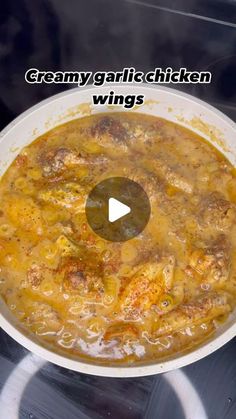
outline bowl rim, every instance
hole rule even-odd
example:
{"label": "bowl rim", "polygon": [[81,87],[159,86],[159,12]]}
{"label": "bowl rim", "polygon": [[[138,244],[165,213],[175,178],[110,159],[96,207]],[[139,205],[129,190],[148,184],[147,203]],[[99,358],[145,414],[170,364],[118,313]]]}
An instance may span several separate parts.
{"label": "bowl rim", "polygon": [[[183,92],[177,89],[164,86],[144,83],[135,84],[133,83],[110,83],[109,86],[110,89],[117,88],[124,88],[129,87],[137,89],[147,89],[164,92],[168,93],[174,96],[180,96],[184,98],[194,102],[204,107],[209,111],[214,113],[228,124],[236,131],[236,123],[230,118],[221,111],[208,103],[188,93]],[[52,102],[58,99],[84,91],[90,91],[88,90],[96,91],[108,87],[106,84],[100,87],[98,86],[94,86],[90,83],[83,87],[78,87],[69,89],[59,93],[57,93],[47,98],[42,100],[34,105],[28,108],[15,118],[0,131],[0,140],[4,136],[16,125],[28,116],[39,109]],[[134,112],[131,108],[126,110],[130,112]],[[59,125],[65,123],[63,122],[56,124]],[[191,127],[188,128],[191,130]],[[47,129],[50,130],[51,128]]]}
{"label": "bowl rim", "polygon": [[[112,366],[87,362],[84,360],[76,360],[48,349],[41,344],[35,342],[33,337],[30,338],[14,325],[14,322],[9,321],[4,314],[5,303],[0,299],[0,327],[15,340],[29,350],[48,361],[65,368],[87,374],[109,377],[135,377],[151,375],[165,372],[186,366],[203,358],[220,348],[229,341],[236,336],[236,321],[233,321],[222,333],[189,352],[184,354],[177,354],[168,359],[145,365],[134,365],[124,366],[116,365]],[[159,91],[187,99],[200,105],[208,111],[212,112],[222,119],[236,132],[236,125],[230,118],[217,109],[202,100],[184,92],[164,86],[156,85],[149,85],[145,83],[136,84],[130,83],[120,83],[116,84],[109,84],[109,88],[130,87],[137,89],[150,89],[155,90],[155,94]],[[77,87],[54,95],[42,101],[31,107],[22,113],[6,126],[0,133],[0,149],[1,147],[1,141],[18,123],[22,123],[24,119],[39,109],[53,102],[58,99],[62,99],[67,96],[77,94],[82,91],[96,91],[108,86],[95,87],[90,84],[82,88]]]}

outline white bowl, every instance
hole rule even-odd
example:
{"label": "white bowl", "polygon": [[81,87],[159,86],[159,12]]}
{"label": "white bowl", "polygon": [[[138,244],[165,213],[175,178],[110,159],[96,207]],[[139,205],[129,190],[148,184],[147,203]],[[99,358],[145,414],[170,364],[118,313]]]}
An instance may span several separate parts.
{"label": "white bowl", "polygon": [[[22,148],[39,136],[57,125],[91,113],[122,111],[122,107],[92,106],[91,101],[91,95],[96,93],[105,94],[113,90],[118,94],[145,94],[145,104],[134,111],[161,117],[180,124],[191,129],[204,137],[222,152],[232,163],[236,166],[236,130],[235,123],[219,111],[202,101],[173,89],[162,87],[150,87],[146,84],[138,85],[119,85],[105,86],[98,88],[90,87],[70,90],[52,97],[38,104],[22,114],[4,129],[0,136],[0,175],[3,174]],[[196,361],[208,355],[222,346],[236,335],[236,312],[230,315],[227,321],[218,329],[213,337],[187,354],[177,354],[165,361],[139,366],[120,367],[99,365],[95,363],[82,361],[58,354],[42,346],[35,338],[25,331],[14,317],[4,302],[0,299],[0,326],[13,338],[29,350],[51,362],[67,368],[89,374],[114,377],[129,377],[150,375],[164,372],[184,366]]]}

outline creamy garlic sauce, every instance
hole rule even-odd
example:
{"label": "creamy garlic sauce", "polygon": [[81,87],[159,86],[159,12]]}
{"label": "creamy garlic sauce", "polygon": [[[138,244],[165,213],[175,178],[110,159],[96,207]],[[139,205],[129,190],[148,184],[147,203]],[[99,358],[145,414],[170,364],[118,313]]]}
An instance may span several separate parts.
{"label": "creamy garlic sauce", "polygon": [[[36,336],[45,345],[51,347],[56,351],[110,365],[114,363],[125,364],[158,360],[191,349],[211,335],[235,307],[236,285],[236,171],[225,157],[202,138],[181,126],[159,118],[133,113],[111,113],[84,117],[59,126],[46,133],[22,150],[0,181],[0,293],[10,309],[25,329]],[[95,235],[88,225],[85,214],[85,201],[92,187],[104,179],[113,176],[123,176],[138,182],[147,193],[151,204],[151,218],[143,233],[135,238],[123,243],[108,242]]]}

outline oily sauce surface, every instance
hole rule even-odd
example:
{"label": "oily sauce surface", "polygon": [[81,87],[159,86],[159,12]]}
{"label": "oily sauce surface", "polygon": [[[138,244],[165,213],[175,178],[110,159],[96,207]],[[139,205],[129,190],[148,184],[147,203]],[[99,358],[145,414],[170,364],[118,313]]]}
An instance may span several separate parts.
{"label": "oily sauce surface", "polygon": [[[26,330],[36,335],[41,342],[57,351],[107,364],[118,363],[123,365],[158,360],[190,349],[210,336],[235,307],[236,284],[236,173],[231,164],[212,146],[192,132],[178,125],[159,118],[137,114],[114,113],[85,117],[54,128],[23,149],[0,181],[0,292],[10,309]],[[88,193],[99,182],[111,176],[123,176],[138,182],[145,190],[152,204],[150,221],[141,235],[123,243],[108,242],[95,235],[88,225],[85,214],[85,204]]]}

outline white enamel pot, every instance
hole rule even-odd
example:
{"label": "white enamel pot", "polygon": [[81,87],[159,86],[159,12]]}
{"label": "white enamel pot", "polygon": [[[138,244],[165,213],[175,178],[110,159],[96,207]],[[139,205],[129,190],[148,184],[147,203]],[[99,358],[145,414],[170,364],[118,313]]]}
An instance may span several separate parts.
{"label": "white enamel pot", "polygon": [[[204,137],[222,152],[236,166],[236,130],[235,123],[219,111],[202,101],[173,89],[162,87],[150,87],[146,84],[136,85],[119,85],[105,86],[97,88],[91,87],[73,89],[54,96],[42,102],[31,108],[18,117],[2,131],[0,138],[0,176],[3,174],[22,148],[39,136],[57,125],[88,114],[92,113],[121,111],[126,109],[120,107],[92,106],[92,94],[106,94],[113,90],[118,94],[145,94],[145,104],[136,108],[135,112],[148,114],[165,118],[189,128]],[[58,354],[41,345],[33,336],[23,330],[3,301],[0,298],[0,326],[13,338],[29,350],[49,361],[63,367],[89,374],[114,377],[130,377],[150,375],[164,372],[190,364],[210,354],[222,346],[236,335],[236,312],[232,313],[226,322],[219,327],[215,334],[206,342],[186,354],[176,354],[167,360],[150,364],[139,366],[120,367],[99,365],[93,362],[89,363]]]}

